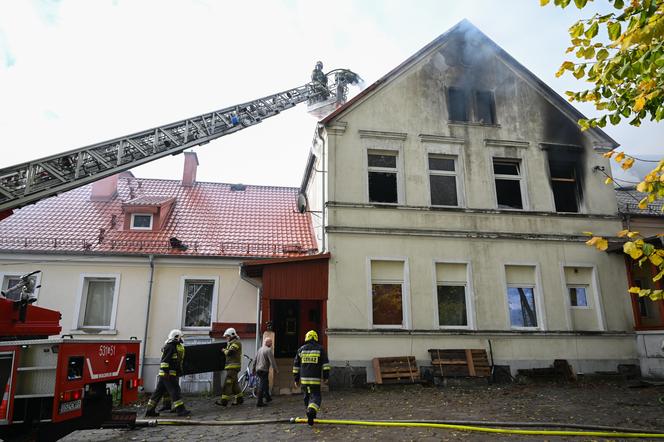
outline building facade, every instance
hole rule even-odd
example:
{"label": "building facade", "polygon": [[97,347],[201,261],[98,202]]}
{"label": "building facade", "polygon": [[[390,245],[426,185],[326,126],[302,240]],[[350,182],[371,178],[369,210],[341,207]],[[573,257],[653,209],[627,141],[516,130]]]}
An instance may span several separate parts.
{"label": "building facade", "polygon": [[637,363],[630,302],[622,257],[600,253],[585,245],[585,230],[612,237],[621,227],[614,193],[596,169],[609,170],[609,163],[600,155],[618,144],[599,129],[580,132],[576,124],[581,114],[472,25],[464,21],[449,30],[319,123],[301,188],[310,210],[322,212],[322,223],[314,221],[321,248],[330,252],[327,313],[329,355],[335,366],[366,366],[369,382],[374,378],[370,363],[372,357],[411,355],[427,365],[428,349],[491,347],[495,363],[515,369],[548,366],[556,359],[567,359],[579,373],[616,369],[616,365]]}
{"label": "building facade", "polygon": [[[297,188],[290,188],[204,183],[195,181],[197,161],[195,154],[186,152],[183,180],[139,179],[126,172],[20,209],[0,223],[0,280],[4,291],[21,275],[37,270],[37,305],[62,312],[62,333],[78,338],[99,337],[142,340],[144,366],[142,374],[147,391],[154,387],[162,347],[170,329],[181,328],[188,344],[208,342],[213,323],[256,325],[258,288],[240,277],[241,262],[255,259],[306,256],[317,252],[309,214],[299,214],[296,209]],[[211,390],[211,373],[184,377],[182,384],[185,391]],[[255,333],[243,336],[245,354],[254,357]]]}

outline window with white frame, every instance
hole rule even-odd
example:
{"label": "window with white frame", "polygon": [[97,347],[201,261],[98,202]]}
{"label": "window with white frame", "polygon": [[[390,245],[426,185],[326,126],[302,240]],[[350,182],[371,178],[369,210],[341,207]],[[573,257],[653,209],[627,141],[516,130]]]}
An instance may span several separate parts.
{"label": "window with white frame", "polygon": [[371,294],[372,316],[372,323],[374,327],[405,327],[404,289],[404,261],[384,261],[374,260],[370,262],[371,268]]}
{"label": "window with white frame", "polygon": [[[7,298],[13,300],[18,300],[21,298],[22,292],[18,287],[13,290],[9,290],[15,287],[21,282],[21,274],[2,274],[2,284],[0,288]],[[37,297],[39,289],[40,273],[28,277],[30,281],[29,287],[33,290],[28,293],[31,297]]]}
{"label": "window with white frame", "polygon": [[510,326],[514,328],[538,328],[538,310],[535,277],[535,266],[510,265],[505,267],[507,286],[507,298]]}
{"label": "window with white frame", "polygon": [[493,169],[495,181],[496,199],[498,209],[524,209],[522,193],[522,165],[520,160],[516,159],[493,158]]}
{"label": "window with white frame", "polygon": [[114,276],[85,276],[83,279],[83,284],[80,302],[78,328],[105,329],[112,328],[114,321],[114,311],[118,289],[118,277]]}
{"label": "window with white frame", "polygon": [[436,263],[436,295],[437,306],[438,326],[443,327],[469,327],[469,313],[467,281],[467,265],[464,263]]}
{"label": "window with white frame", "polygon": [[183,327],[188,328],[209,328],[212,323],[215,299],[215,280],[201,279],[185,279],[184,284],[184,294],[183,298],[184,302],[183,311]]}
{"label": "window with white frame", "polygon": [[153,222],[153,214],[148,214],[132,213],[131,218],[131,230],[152,230]]}
{"label": "window with white frame", "polygon": [[584,308],[589,308],[588,291],[588,286],[582,285],[568,285],[567,288],[569,296],[570,307]]}
{"label": "window with white frame", "polygon": [[389,151],[369,150],[367,159],[368,171],[368,186],[369,202],[396,204],[398,203],[398,153],[395,151]]}
{"label": "window with white frame", "polygon": [[456,157],[443,155],[429,154],[428,158],[431,206],[459,206],[457,179],[457,162]]}

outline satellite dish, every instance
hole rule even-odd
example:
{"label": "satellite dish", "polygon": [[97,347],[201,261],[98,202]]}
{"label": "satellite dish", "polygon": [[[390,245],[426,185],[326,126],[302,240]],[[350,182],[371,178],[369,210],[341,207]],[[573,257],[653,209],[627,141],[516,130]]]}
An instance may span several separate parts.
{"label": "satellite dish", "polygon": [[305,213],[307,210],[308,205],[308,201],[306,195],[303,193],[299,193],[297,199],[297,208],[299,213]]}

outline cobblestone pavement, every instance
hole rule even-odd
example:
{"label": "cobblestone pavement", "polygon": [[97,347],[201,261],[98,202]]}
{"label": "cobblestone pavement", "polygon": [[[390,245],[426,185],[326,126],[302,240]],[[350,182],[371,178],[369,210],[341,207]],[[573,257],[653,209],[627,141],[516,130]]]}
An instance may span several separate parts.
{"label": "cobblestone pavement", "polygon": [[[330,392],[324,395],[322,411],[318,417],[332,419],[377,419],[430,420],[439,419],[526,422],[531,421],[605,425],[664,430],[664,405],[658,401],[664,394],[664,387],[655,387],[640,389],[630,388],[621,384],[584,382],[573,384],[543,384],[440,388],[416,386],[394,386],[371,389]],[[224,439],[239,441],[292,440],[380,440],[384,441],[497,440],[598,440],[598,438],[564,438],[558,437],[498,435],[483,433],[472,433],[442,429],[347,426],[318,424],[313,427],[302,424],[275,424],[219,426],[174,426],[168,425],[130,430],[107,430],[79,431],[68,436],[62,441],[170,441],[174,440],[199,441],[214,441]],[[268,419],[286,419],[305,414],[301,395],[288,396],[277,396],[268,407],[256,408],[254,399],[248,399],[243,405],[223,408],[214,405],[211,397],[186,397],[186,404],[193,412],[192,420],[211,420],[222,421]],[[168,412],[161,417],[171,417]]]}

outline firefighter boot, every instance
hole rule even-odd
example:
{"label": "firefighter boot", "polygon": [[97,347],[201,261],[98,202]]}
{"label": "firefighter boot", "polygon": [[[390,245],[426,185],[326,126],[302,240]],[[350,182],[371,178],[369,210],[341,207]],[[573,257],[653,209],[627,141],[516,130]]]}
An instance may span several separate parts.
{"label": "firefighter boot", "polygon": [[242,396],[238,397],[236,397],[236,399],[234,403],[231,405],[239,405],[243,404],[244,400]]}
{"label": "firefighter boot", "polygon": [[312,408],[308,408],[306,413],[308,421],[308,425],[313,426],[314,424],[314,420],[316,416],[316,410]]}
{"label": "firefighter boot", "polygon": [[184,405],[179,405],[181,406],[176,407],[175,412],[176,412],[178,417],[182,417],[187,416],[191,414],[191,411],[186,409]]}
{"label": "firefighter boot", "polygon": [[155,408],[147,408],[144,416],[147,418],[148,417],[158,417],[159,415],[159,413],[155,411]]}
{"label": "firefighter boot", "polygon": [[171,403],[163,403],[161,407],[156,411],[159,412],[172,412]]}
{"label": "firefighter boot", "polygon": [[221,399],[221,400],[214,401],[215,405],[226,407],[228,404],[228,400],[226,399]]}

